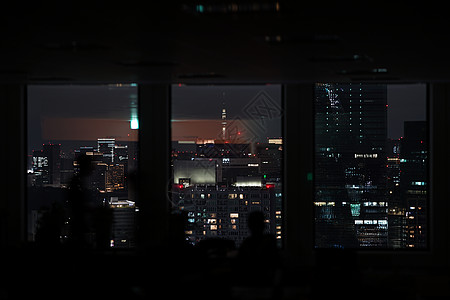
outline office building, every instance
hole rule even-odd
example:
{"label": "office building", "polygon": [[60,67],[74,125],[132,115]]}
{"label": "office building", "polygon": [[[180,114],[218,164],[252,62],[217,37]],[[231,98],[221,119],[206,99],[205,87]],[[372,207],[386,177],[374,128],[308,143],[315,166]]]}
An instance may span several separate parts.
{"label": "office building", "polygon": [[389,139],[387,142],[387,189],[388,211],[388,248],[397,249],[401,249],[406,247],[406,220],[405,215],[406,213],[404,199],[400,184],[400,177],[402,173],[400,161],[401,149],[401,139]]}
{"label": "office building", "polygon": [[267,233],[275,235],[281,246],[282,226],[281,160],[282,142],[277,138],[276,143],[246,144],[230,144],[225,142],[199,143],[195,149],[190,142],[187,149],[184,143],[176,143],[177,148],[172,150],[173,184],[170,195],[172,210],[181,210],[187,212],[188,221],[187,238],[193,245],[204,239],[213,238],[223,238],[231,240],[238,246],[250,235],[247,226],[247,215],[254,210],[261,210],[266,216]]}
{"label": "office building", "polygon": [[98,138],[97,143],[98,145],[97,150],[98,152],[103,154],[103,156],[104,162],[109,163],[114,162],[115,154],[114,155],[115,149],[115,138]]}
{"label": "office building", "polygon": [[427,236],[428,224],[427,218],[428,204],[428,144],[427,123],[423,121],[410,121],[404,123],[404,136],[401,140],[400,169],[401,167],[400,184],[400,190],[403,197],[403,204],[405,211],[406,225],[405,229],[406,235],[406,247],[411,248],[426,248],[428,244]]}
{"label": "office building", "polygon": [[315,177],[315,205],[316,247],[341,247],[348,248],[369,247],[382,248],[387,247],[388,235],[386,184],[387,171],[386,164],[386,153],[385,149],[387,137],[386,113],[387,109],[386,86],[373,84],[316,84],[315,95],[315,138],[316,142]]}
{"label": "office building", "polygon": [[32,156],[32,169],[35,176],[34,185],[39,186],[48,186],[59,187],[61,183],[61,150],[59,144],[45,144],[42,146],[42,150],[34,150]]}
{"label": "office building", "polygon": [[118,164],[113,164],[107,165],[105,177],[105,186],[106,192],[112,192],[118,190],[123,190],[125,187],[125,166],[122,164],[116,163]]}
{"label": "office building", "polygon": [[115,248],[134,248],[136,241],[136,214],[137,208],[134,201],[132,201],[125,199],[120,199],[114,196],[115,197],[110,197],[109,206],[112,210],[112,221],[111,236],[110,247]]}
{"label": "office building", "polygon": [[231,240],[238,246],[248,237],[250,233],[247,226],[247,218],[249,213],[256,210],[264,213],[267,233],[277,234],[277,238],[281,239],[281,210],[276,204],[275,185],[268,185],[257,187],[225,187],[198,185],[194,185],[187,187],[177,184],[172,187],[172,198],[173,204],[177,210],[182,210],[186,212],[188,217],[187,238],[193,245],[202,240],[209,238],[223,238]]}
{"label": "office building", "polygon": [[281,180],[282,160],[282,153],[283,147],[281,137],[276,139],[269,139],[267,143],[260,143],[256,144],[256,150],[257,156],[260,160],[260,173],[266,176],[265,178],[270,178],[270,180]]}

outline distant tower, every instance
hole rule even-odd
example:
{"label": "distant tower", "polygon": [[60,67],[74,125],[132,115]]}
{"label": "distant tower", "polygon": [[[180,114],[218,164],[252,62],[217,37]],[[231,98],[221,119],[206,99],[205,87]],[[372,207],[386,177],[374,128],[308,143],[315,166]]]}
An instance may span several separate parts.
{"label": "distant tower", "polygon": [[223,92],[222,95],[222,111],[221,115],[222,121],[222,139],[225,140],[226,138],[226,127],[227,123],[226,118],[225,98],[225,92]]}

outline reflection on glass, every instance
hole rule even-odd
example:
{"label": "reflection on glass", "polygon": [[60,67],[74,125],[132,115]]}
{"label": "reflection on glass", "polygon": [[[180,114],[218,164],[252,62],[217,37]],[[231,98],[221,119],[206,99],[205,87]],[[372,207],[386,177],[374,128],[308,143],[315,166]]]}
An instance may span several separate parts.
{"label": "reflection on glass", "polygon": [[111,247],[130,248],[135,246],[135,217],[136,211],[134,181],[137,164],[138,121],[137,116],[137,85],[114,84],[110,85],[67,85],[49,86],[35,85],[28,88],[28,241],[47,246],[70,246],[94,249],[106,249]]}

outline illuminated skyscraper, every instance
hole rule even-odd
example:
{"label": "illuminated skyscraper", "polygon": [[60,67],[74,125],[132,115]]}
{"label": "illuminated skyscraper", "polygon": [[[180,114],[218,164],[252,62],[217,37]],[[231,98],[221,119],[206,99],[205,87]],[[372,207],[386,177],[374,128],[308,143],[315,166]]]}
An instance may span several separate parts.
{"label": "illuminated skyscraper", "polygon": [[104,162],[109,163],[114,161],[115,139],[116,138],[98,138],[98,152],[103,153]]}
{"label": "illuminated skyscraper", "polygon": [[390,140],[387,141],[387,188],[388,194],[387,194],[389,205],[388,211],[389,239],[388,244],[389,248],[405,248],[406,233],[405,230],[406,226],[405,213],[405,206],[402,193],[400,187],[400,177],[401,173],[400,166],[400,147],[401,139]]}
{"label": "illuminated skyscraper", "polygon": [[427,248],[427,208],[428,172],[427,125],[425,121],[404,122],[404,137],[401,141],[400,168],[401,168],[400,181],[400,187],[405,212],[405,220],[406,226],[405,230],[406,236],[406,247],[411,248]]}
{"label": "illuminated skyscraper", "polygon": [[112,164],[107,167],[105,182],[106,190],[107,192],[111,192],[116,190],[120,190],[125,188],[124,171],[124,165],[122,164]]}
{"label": "illuminated skyscraper", "polygon": [[388,232],[386,191],[387,163],[385,148],[387,137],[387,94],[386,85],[367,84],[317,84],[315,92],[315,137],[316,141],[315,178],[315,207],[316,247],[343,247],[347,248],[364,247],[387,247],[387,236]]}
{"label": "illuminated skyscraper", "polygon": [[50,186],[59,187],[61,182],[61,175],[60,171],[61,163],[61,152],[59,144],[44,144],[42,150],[34,150],[33,152],[32,163],[33,171],[36,175],[36,179],[35,183],[39,186]]}

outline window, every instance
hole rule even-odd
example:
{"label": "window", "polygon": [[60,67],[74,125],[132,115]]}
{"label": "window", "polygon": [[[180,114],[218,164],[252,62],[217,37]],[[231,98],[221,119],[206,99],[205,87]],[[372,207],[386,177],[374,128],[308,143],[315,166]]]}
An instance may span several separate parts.
{"label": "window", "polygon": [[28,87],[28,206],[28,241],[56,245],[79,243],[88,248],[103,249],[110,247],[132,248],[135,244],[135,216],[138,209],[135,198],[134,179],[138,164],[137,157],[138,130],[139,125],[138,118],[137,86],[133,84],[114,84],[110,85],[32,85]]}
{"label": "window", "polygon": [[[281,101],[281,85],[249,86],[188,86],[180,84],[172,86],[172,151],[171,208],[175,211],[183,210],[198,217],[195,222],[189,223],[187,238],[192,244],[212,236],[221,236],[231,239],[238,246],[249,234],[248,230],[237,230],[246,228],[247,215],[254,210],[264,212],[267,230],[281,241],[282,223],[281,193],[282,185],[281,171],[282,147],[281,120],[282,116]],[[205,211],[215,211],[223,213],[221,220],[222,226],[212,226],[201,214]],[[222,200],[204,204],[196,198],[179,197],[180,194],[192,194],[193,192],[211,195],[211,198]]]}
{"label": "window", "polygon": [[315,87],[314,107],[315,111],[315,195],[314,199],[315,221],[315,248],[380,248],[385,249],[426,248],[428,244],[427,230],[428,184],[428,133],[426,87],[422,84],[407,85],[365,84],[346,83],[342,84],[318,83]]}

